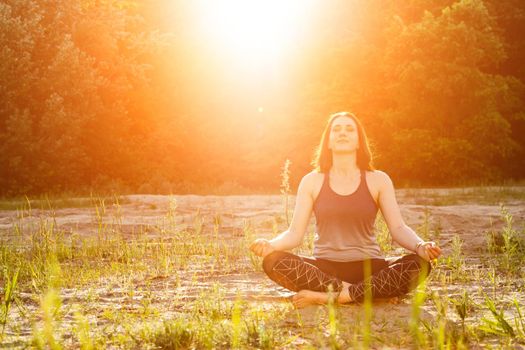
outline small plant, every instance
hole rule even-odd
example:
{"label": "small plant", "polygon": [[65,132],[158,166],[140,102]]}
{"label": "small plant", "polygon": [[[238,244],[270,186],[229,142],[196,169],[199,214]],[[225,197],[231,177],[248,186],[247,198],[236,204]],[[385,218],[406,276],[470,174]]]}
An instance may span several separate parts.
{"label": "small plant", "polygon": [[62,347],[56,333],[59,328],[56,324],[60,316],[60,309],[63,304],[58,292],[54,289],[50,288],[41,299],[41,303],[40,308],[43,321],[43,327],[39,329],[36,326],[33,332],[33,345],[38,349],[50,349],[55,350],[62,349]]}
{"label": "small plant", "polygon": [[435,308],[437,311],[437,316],[432,325],[422,319],[422,323],[430,335],[433,341],[434,348],[442,349],[445,348],[446,336],[447,333],[446,330],[448,322],[447,313],[448,306],[447,299],[442,297],[436,292],[432,292],[430,296]]}
{"label": "small plant", "polygon": [[411,317],[409,323],[410,329],[415,341],[416,345],[420,346],[424,345],[424,339],[423,335],[420,330],[419,326],[421,319],[421,309],[427,297],[427,295],[425,291],[426,287],[426,281],[424,278],[423,274],[420,274],[418,280],[418,285],[414,292],[412,303]]}
{"label": "small plant", "polygon": [[375,226],[376,232],[377,242],[381,249],[385,254],[391,253],[393,249],[392,243],[392,239],[386,222],[381,214],[379,214],[376,219]]}
{"label": "small plant", "polygon": [[290,170],[289,169],[291,162],[290,160],[286,159],[281,174],[281,194],[283,194],[284,200],[284,215],[286,219],[287,226],[289,226],[290,225],[289,218],[288,200],[291,193],[289,181]]}
{"label": "small plant", "polygon": [[452,251],[446,259],[446,264],[452,271],[452,275],[454,279],[461,279],[465,277],[464,270],[464,260],[463,256],[462,249],[463,242],[458,235],[454,235],[452,241]]}
{"label": "small plant", "polygon": [[265,321],[265,314],[263,309],[256,308],[251,310],[249,318],[244,321],[246,326],[247,334],[247,343],[252,346],[262,349],[273,349],[276,345],[275,332],[269,327]]}
{"label": "small plant", "polygon": [[166,221],[168,232],[172,233],[172,234],[176,232],[177,228],[177,224],[176,213],[178,205],[176,198],[170,195],[169,200],[168,209],[164,217],[165,222]]}
{"label": "small plant", "polygon": [[107,223],[104,222],[105,217],[106,213],[105,199],[101,198],[95,198],[97,199],[92,198],[93,204],[94,204],[95,214],[95,218],[98,228],[97,232],[98,234],[99,241],[101,241],[103,234],[104,236],[107,232]]}
{"label": "small plant", "polygon": [[201,235],[203,231],[204,223],[204,221],[199,208],[196,213],[193,220],[193,226],[195,237],[197,237]]}
{"label": "small plant", "polygon": [[525,234],[518,232],[513,226],[513,217],[503,205],[500,205],[500,212],[504,222],[504,226],[501,232],[499,232],[492,227],[492,221],[491,224],[491,229],[486,234],[487,250],[495,259],[497,268],[505,273],[509,277],[519,276],[521,274],[522,266],[525,261]]}
{"label": "small plant", "polygon": [[78,311],[76,311],[74,315],[75,323],[75,328],[74,330],[78,338],[80,349],[85,350],[91,350],[97,348],[90,333],[90,326],[87,318]]}
{"label": "small plant", "polygon": [[[243,251],[248,251],[248,247],[255,238],[255,230],[251,222],[251,221],[244,220],[243,225],[243,234],[244,238],[242,248],[243,246]],[[262,258],[254,254],[250,251],[248,254],[251,264],[252,268],[257,271],[262,271]]]}
{"label": "small plant", "polygon": [[115,207],[116,211],[113,222],[117,227],[120,230],[122,226],[122,209],[119,198],[117,195],[114,195],[113,198],[114,204],[113,202],[113,207]]}
{"label": "small plant", "polygon": [[240,348],[242,327],[241,320],[241,315],[242,301],[239,294],[238,294],[234,303],[231,315],[232,335],[231,345],[233,349]]}
{"label": "small plant", "polygon": [[460,298],[456,299],[451,299],[451,300],[455,307],[455,309],[462,322],[462,333],[464,338],[467,338],[465,323],[465,318],[466,320],[467,315],[472,309],[472,302],[468,295],[467,291],[465,290],[464,290]]}
{"label": "small plant", "polygon": [[426,241],[430,240],[431,233],[430,226],[430,212],[427,206],[425,206],[424,211],[423,222],[418,229],[418,232],[422,239]]}
{"label": "small plant", "polygon": [[8,318],[9,311],[12,303],[15,299],[15,291],[17,287],[18,277],[20,269],[17,269],[11,277],[6,266],[4,267],[3,272],[5,283],[3,289],[3,293],[2,297],[3,303],[1,304],[0,315],[0,323],[2,326],[2,336],[0,339],[3,337]]}
{"label": "small plant", "polygon": [[162,328],[153,334],[150,340],[152,342],[158,347],[162,349],[182,349],[189,348],[194,342],[196,338],[196,331],[195,331],[192,323],[182,318],[180,318],[170,322],[164,321]]}
{"label": "small plant", "polygon": [[513,228],[513,217],[502,204],[500,208],[505,224],[502,234],[503,242],[503,247],[502,267],[504,271],[511,275],[518,275],[521,271],[521,266],[524,260],[525,244],[522,237],[519,236],[518,231]]}
{"label": "small plant", "polygon": [[505,318],[503,311],[497,311],[494,301],[489,297],[485,295],[485,304],[495,319],[484,317],[482,319],[483,325],[479,328],[489,334],[504,335],[512,337],[515,337],[516,333],[512,326]]}
{"label": "small plant", "polygon": [[364,291],[363,310],[364,316],[363,337],[363,348],[369,348],[371,340],[371,324],[373,315],[372,286],[372,282],[371,278],[372,274],[372,267],[371,262],[368,258],[367,260],[365,260],[363,265],[364,279]]}
{"label": "small plant", "polygon": [[518,335],[521,340],[525,340],[525,318],[521,310],[520,304],[516,298],[514,298],[513,301],[513,305],[515,306],[517,313],[518,317],[515,317],[515,328]]}
{"label": "small plant", "polygon": [[328,325],[329,329],[330,345],[331,349],[340,349],[341,347],[338,341],[339,333],[339,322],[337,314],[337,310],[335,306],[335,301],[332,292],[332,285],[329,285],[329,291],[330,297],[328,301],[328,313],[329,323]]}

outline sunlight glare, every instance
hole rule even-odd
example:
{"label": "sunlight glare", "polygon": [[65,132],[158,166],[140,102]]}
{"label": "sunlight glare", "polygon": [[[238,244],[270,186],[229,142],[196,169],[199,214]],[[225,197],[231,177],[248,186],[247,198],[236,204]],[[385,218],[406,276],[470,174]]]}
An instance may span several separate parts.
{"label": "sunlight glare", "polygon": [[290,55],[293,48],[300,39],[309,18],[309,14],[312,9],[313,0],[264,0],[225,0],[221,1],[205,0],[195,1],[197,13],[196,14],[200,29],[213,45],[218,45],[219,52],[231,59],[237,64],[258,65],[269,65],[274,64]]}

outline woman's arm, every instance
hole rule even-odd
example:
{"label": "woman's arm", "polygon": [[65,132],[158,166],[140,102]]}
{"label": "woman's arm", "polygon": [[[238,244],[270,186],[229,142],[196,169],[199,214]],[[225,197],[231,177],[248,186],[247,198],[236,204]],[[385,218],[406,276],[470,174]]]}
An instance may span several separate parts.
{"label": "woman's arm", "polygon": [[409,227],[405,223],[401,215],[400,210],[395,195],[395,191],[392,180],[386,173],[380,171],[376,171],[379,175],[379,205],[390,232],[393,240],[397,242],[402,247],[415,252],[422,257],[428,260],[437,258],[441,253],[441,249],[433,242],[426,242],[421,238]]}
{"label": "woman's arm", "polygon": [[290,250],[298,246],[302,243],[311,215],[313,207],[313,200],[312,193],[314,173],[309,173],[303,177],[299,185],[296,200],[293,216],[289,228],[276,237],[270,240],[262,239],[256,239],[249,248],[257,255],[264,256],[275,250],[281,251]]}

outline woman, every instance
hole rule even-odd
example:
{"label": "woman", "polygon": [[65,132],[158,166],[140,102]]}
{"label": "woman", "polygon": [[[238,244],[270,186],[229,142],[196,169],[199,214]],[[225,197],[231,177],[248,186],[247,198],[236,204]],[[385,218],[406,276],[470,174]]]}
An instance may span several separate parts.
{"label": "woman", "polygon": [[[292,299],[296,307],[327,303],[331,295],[339,303],[358,302],[363,300],[366,286],[370,286],[371,298],[390,298],[403,295],[412,289],[427,276],[431,269],[429,261],[440,257],[441,249],[433,242],[424,242],[403,220],[395,196],[393,183],[387,174],[372,167],[371,155],[365,131],[357,117],[347,111],[331,115],[323,133],[314,164],[317,168],[303,177],[299,185],[293,217],[289,229],[271,240],[256,239],[249,248],[257,255],[263,257],[263,269],[270,278],[285,288],[298,292]],[[373,227],[378,209],[380,209],[394,241],[415,254],[387,259],[383,257],[373,234]],[[312,211],[316,217],[316,234],[313,257],[298,256],[286,251],[301,245]]]}

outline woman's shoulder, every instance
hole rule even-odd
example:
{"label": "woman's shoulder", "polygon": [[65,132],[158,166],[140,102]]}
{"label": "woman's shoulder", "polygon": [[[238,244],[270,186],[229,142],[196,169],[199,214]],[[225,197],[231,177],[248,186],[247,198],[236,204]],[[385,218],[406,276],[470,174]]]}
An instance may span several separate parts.
{"label": "woman's shoulder", "polygon": [[310,186],[313,185],[318,182],[323,180],[324,176],[325,175],[315,169],[304,175],[301,181],[310,185]]}
{"label": "woman's shoulder", "polygon": [[385,172],[381,170],[376,169],[374,170],[367,170],[367,181],[369,181],[373,182],[376,187],[379,188],[392,183],[392,181],[389,175]]}
{"label": "woman's shoulder", "polygon": [[305,179],[306,177],[311,178],[320,177],[321,175],[321,178],[324,174],[319,171],[320,170],[314,169],[305,175],[304,174]]}
{"label": "woman's shoulder", "polygon": [[319,192],[320,188],[322,185],[324,177],[324,173],[321,173],[315,169],[304,175],[301,181],[300,187],[302,187],[309,193],[313,196],[315,197],[314,194]]}

